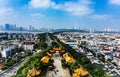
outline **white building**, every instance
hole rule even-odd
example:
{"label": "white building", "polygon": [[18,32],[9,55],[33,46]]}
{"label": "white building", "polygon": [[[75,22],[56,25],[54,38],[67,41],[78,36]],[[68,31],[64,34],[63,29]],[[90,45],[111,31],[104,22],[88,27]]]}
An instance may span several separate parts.
{"label": "white building", "polygon": [[120,65],[120,58],[116,57],[113,59],[113,63],[114,61],[119,67]]}
{"label": "white building", "polygon": [[33,41],[25,41],[24,40],[23,45],[24,50],[33,50],[33,49],[35,42]]}
{"label": "white building", "polygon": [[78,44],[76,40],[72,40],[70,39],[63,42],[71,46],[72,47],[77,47],[77,43]]}
{"label": "white building", "polygon": [[15,54],[16,51],[14,50],[16,47],[17,46],[14,46],[7,48],[2,51],[0,51],[0,52],[2,56],[2,57],[6,58],[11,57]]}

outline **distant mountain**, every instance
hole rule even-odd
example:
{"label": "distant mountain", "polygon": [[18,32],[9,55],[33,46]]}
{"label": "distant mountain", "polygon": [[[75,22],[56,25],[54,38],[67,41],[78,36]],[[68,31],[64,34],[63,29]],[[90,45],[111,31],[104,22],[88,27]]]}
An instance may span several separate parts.
{"label": "distant mountain", "polygon": [[71,29],[55,29],[57,30],[53,30],[53,32],[83,32],[88,33],[88,31],[81,30]]}

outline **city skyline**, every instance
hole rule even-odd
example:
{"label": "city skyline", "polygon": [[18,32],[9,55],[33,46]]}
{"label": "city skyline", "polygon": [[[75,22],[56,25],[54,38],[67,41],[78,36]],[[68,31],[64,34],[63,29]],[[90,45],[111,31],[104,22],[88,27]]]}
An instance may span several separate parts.
{"label": "city skyline", "polygon": [[103,29],[107,28],[114,29],[120,29],[120,22],[119,24],[120,18],[120,7],[120,0],[43,0],[4,0],[0,0],[0,24],[4,24],[9,23],[16,24],[19,26],[27,26],[32,25],[37,28],[54,28],[58,29],[59,28],[73,28],[73,26],[77,27],[78,28],[88,28]]}

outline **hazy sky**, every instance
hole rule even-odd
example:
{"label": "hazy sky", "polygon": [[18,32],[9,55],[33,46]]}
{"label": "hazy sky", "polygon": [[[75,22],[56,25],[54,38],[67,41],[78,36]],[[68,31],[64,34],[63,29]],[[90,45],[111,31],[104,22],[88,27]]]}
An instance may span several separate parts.
{"label": "hazy sky", "polygon": [[119,29],[120,29],[120,0],[0,0],[0,24],[10,23],[12,24],[16,24],[19,26],[25,26],[32,25],[36,27],[37,28],[71,28],[74,26],[82,28],[95,28],[100,29],[109,28],[114,29],[112,28]]}

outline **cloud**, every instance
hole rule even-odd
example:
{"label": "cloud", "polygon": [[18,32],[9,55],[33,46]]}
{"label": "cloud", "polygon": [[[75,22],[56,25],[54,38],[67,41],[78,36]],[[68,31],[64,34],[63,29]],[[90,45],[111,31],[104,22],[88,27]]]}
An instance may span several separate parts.
{"label": "cloud", "polygon": [[64,6],[60,4],[57,4],[51,0],[31,0],[29,3],[29,7],[32,8],[37,9],[42,8],[43,9],[47,8],[60,9],[61,6]]}
{"label": "cloud", "polygon": [[57,5],[54,1],[50,0],[32,0],[29,2],[29,6],[32,8],[43,8],[41,9],[46,8],[50,8],[58,10],[62,10],[68,12],[69,12],[74,15],[86,15],[91,14],[94,10],[91,8],[90,7],[91,4],[93,3],[92,0],[78,0],[74,2],[72,1],[67,1],[63,3],[58,3]]}
{"label": "cloud", "polygon": [[30,16],[35,17],[44,17],[46,15],[38,13],[37,13],[34,13],[30,14]]}
{"label": "cloud", "polygon": [[1,7],[0,10],[0,16],[3,16],[9,14],[13,11],[13,9],[4,7]]}
{"label": "cloud", "polygon": [[66,2],[64,6],[64,10],[66,10],[66,11],[71,13],[75,15],[84,15],[91,14],[93,11],[93,9],[92,9],[88,6],[92,4],[92,1],[90,0],[78,0],[76,3],[72,2]]}
{"label": "cloud", "polygon": [[98,20],[102,20],[111,19],[113,17],[111,15],[105,14],[95,14],[90,17],[93,19]]}
{"label": "cloud", "polygon": [[16,20],[17,16],[18,16],[12,8],[6,7],[0,7],[0,23],[3,23],[1,24],[6,23],[12,22],[13,24],[14,20],[16,23]]}
{"label": "cloud", "polygon": [[50,0],[32,0],[29,2],[29,6],[33,8],[49,8],[51,5],[52,1]]}
{"label": "cloud", "polygon": [[109,0],[110,4],[119,5],[120,5],[120,0]]}

